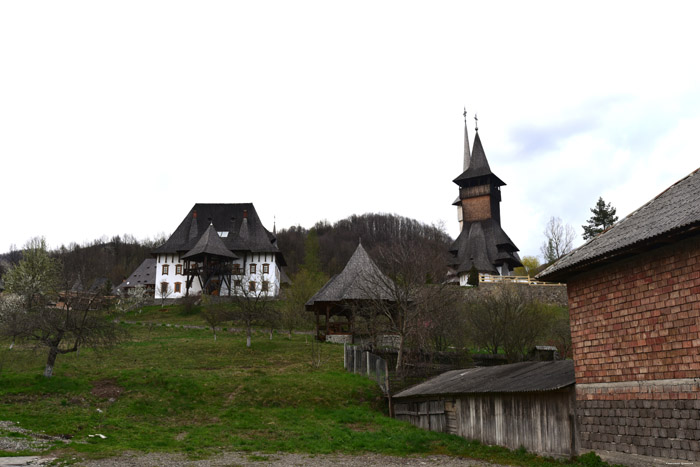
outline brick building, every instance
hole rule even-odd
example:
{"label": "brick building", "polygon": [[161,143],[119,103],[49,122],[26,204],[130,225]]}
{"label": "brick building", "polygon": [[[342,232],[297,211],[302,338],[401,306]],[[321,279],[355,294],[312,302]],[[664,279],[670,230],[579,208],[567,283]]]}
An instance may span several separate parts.
{"label": "brick building", "polygon": [[575,366],[578,429],[581,449],[607,450],[691,461],[700,459],[700,168],[604,232],[561,259],[537,276],[541,279],[567,282]]}

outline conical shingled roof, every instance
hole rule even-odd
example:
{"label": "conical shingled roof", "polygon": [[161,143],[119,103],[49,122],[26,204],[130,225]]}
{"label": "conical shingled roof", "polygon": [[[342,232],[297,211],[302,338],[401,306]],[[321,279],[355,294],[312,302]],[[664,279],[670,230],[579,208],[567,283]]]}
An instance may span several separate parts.
{"label": "conical shingled roof", "polygon": [[383,274],[369,256],[360,243],[341,273],[334,276],[306,303],[307,309],[320,302],[337,302],[353,300],[391,300],[391,295],[385,285],[392,283],[390,279]]}
{"label": "conical shingled roof", "polygon": [[493,181],[496,186],[502,186],[506,184],[492,172],[485,154],[478,131],[476,134],[473,148],[468,168],[459,176],[452,181],[461,186],[468,180],[479,177],[488,176],[492,177]]}
{"label": "conical shingled roof", "polygon": [[276,244],[276,237],[264,227],[252,203],[220,204],[199,203],[194,205],[188,214],[164,244],[154,250],[153,254],[166,253],[179,253],[191,251],[202,236],[198,232],[204,232],[211,223],[217,232],[227,232],[226,237],[220,237],[223,243],[230,251],[249,251],[255,253],[276,253],[282,266],[286,264]]}
{"label": "conical shingled roof", "polygon": [[212,224],[210,225],[191,250],[181,257],[184,259],[196,259],[205,255],[223,257],[233,259],[239,258],[227,248]]}
{"label": "conical shingled roof", "polygon": [[502,229],[499,223],[493,219],[488,220],[466,223],[459,236],[451,246],[450,251],[454,256],[454,260],[451,266],[459,273],[470,271],[473,263],[479,272],[494,274],[498,273],[496,266],[506,262],[511,270],[515,267],[522,266],[516,247]]}

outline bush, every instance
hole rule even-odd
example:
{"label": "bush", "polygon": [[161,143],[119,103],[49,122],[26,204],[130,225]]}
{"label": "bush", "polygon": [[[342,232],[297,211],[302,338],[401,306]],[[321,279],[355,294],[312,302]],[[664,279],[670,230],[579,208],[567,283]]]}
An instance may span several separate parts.
{"label": "bush", "polygon": [[179,298],[177,302],[181,309],[181,314],[187,316],[195,314],[199,312],[200,310],[198,305],[201,301],[201,295],[189,295]]}

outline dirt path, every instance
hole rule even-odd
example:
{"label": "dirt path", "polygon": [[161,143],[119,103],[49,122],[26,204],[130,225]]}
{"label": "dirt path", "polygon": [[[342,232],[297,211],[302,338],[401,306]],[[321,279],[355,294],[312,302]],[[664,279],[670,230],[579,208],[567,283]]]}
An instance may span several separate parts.
{"label": "dirt path", "polygon": [[260,454],[233,452],[223,454],[204,460],[191,461],[180,455],[156,453],[144,454],[126,454],[116,458],[84,461],[73,465],[88,467],[107,467],[128,466],[143,467],[160,466],[181,467],[266,466],[340,466],[359,467],[380,466],[384,467],[405,466],[470,466],[487,467],[495,465],[481,461],[443,456],[411,457],[397,457],[373,454],[355,455],[330,454],[326,455],[315,455],[286,453],[268,454]]}

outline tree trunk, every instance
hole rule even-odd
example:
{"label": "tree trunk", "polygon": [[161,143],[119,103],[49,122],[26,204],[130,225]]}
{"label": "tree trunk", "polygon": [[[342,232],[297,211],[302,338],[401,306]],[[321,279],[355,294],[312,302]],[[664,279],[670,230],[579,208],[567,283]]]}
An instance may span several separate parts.
{"label": "tree trunk", "polygon": [[48,378],[52,377],[53,370],[55,363],[56,358],[58,354],[58,347],[50,347],[49,353],[44,372],[44,376]]}
{"label": "tree trunk", "polygon": [[247,329],[247,334],[246,345],[249,349],[251,346],[251,328],[250,324],[248,324]]}
{"label": "tree trunk", "polygon": [[292,329],[288,330],[288,337],[291,341],[292,337],[292,330],[290,330]]}
{"label": "tree trunk", "polygon": [[402,367],[403,363],[404,343],[404,336],[400,335],[399,343],[399,347],[397,355],[396,371],[401,372]]}

